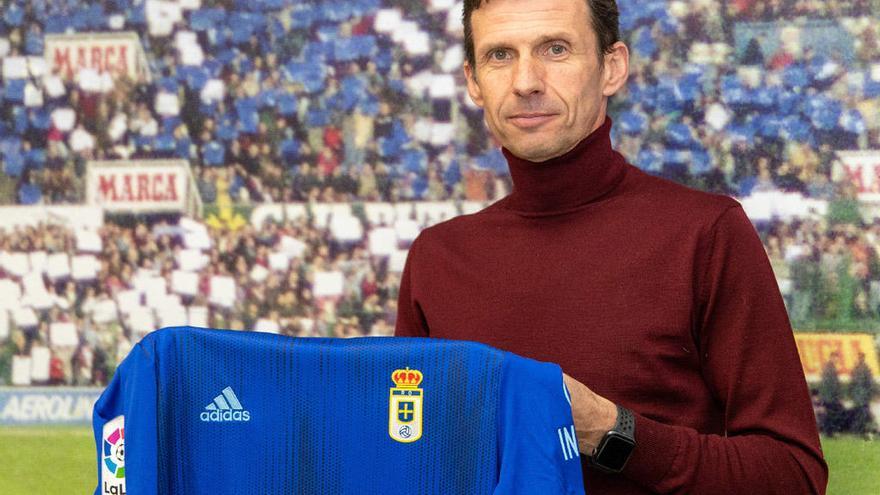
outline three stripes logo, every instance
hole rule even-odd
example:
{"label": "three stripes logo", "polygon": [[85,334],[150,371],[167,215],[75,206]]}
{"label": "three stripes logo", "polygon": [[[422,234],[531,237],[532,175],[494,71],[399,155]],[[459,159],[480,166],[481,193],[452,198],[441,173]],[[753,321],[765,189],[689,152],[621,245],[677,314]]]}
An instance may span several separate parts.
{"label": "three stripes logo", "polygon": [[208,404],[200,415],[201,422],[246,422],[250,420],[250,412],[245,410],[231,387],[227,387],[222,390],[221,394],[217,395],[212,402]]}

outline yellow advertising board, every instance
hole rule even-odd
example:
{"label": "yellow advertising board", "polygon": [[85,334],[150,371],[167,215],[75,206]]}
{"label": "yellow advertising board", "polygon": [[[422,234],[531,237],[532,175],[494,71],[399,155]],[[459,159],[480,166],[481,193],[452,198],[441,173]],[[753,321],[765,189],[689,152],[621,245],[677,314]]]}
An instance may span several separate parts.
{"label": "yellow advertising board", "polygon": [[866,363],[871,370],[875,380],[880,379],[880,369],[873,335],[863,334],[823,333],[795,333],[795,338],[798,350],[805,374],[808,381],[817,381],[821,379],[822,370],[828,361],[836,357],[836,365],[841,380],[848,381],[852,370],[858,362],[860,354],[864,354]]}

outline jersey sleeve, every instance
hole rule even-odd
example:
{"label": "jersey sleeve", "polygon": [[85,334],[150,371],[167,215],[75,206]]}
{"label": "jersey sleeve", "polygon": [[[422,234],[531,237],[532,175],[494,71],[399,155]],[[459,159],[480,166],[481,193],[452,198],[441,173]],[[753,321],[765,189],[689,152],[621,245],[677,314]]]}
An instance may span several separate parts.
{"label": "jersey sleeve", "polygon": [[585,493],[578,447],[568,392],[565,387],[561,368],[557,365],[509,355],[503,366],[500,403],[498,410],[498,426],[499,480],[495,491],[496,495],[547,493],[572,495]]}
{"label": "jersey sleeve", "polygon": [[92,421],[97,451],[98,479],[95,495],[121,495],[126,493],[157,494],[157,429],[156,424],[157,388],[153,354],[145,342],[136,345],[116,370],[112,380],[95,404]]}

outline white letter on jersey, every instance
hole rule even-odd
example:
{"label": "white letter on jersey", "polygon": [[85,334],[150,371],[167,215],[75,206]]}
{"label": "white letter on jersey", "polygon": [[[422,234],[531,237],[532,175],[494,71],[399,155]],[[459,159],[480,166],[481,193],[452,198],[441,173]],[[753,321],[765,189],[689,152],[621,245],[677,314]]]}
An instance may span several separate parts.
{"label": "white letter on jersey", "polygon": [[557,431],[558,436],[562,450],[564,460],[570,460],[579,456],[579,450],[577,444],[574,425],[570,425],[569,427],[558,428]]}

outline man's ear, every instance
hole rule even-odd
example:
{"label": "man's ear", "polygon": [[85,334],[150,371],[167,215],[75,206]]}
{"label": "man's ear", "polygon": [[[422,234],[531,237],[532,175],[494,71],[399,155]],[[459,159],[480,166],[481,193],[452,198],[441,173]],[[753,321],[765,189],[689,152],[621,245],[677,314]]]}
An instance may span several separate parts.
{"label": "man's ear", "polygon": [[471,99],[478,107],[483,108],[483,100],[481,90],[476,79],[476,71],[471,66],[468,61],[465,61],[463,65],[463,69],[467,86],[468,93]]}
{"label": "man's ear", "polygon": [[610,97],[623,87],[627,80],[629,67],[629,52],[627,46],[622,42],[617,42],[612,46],[611,50],[604,55],[604,65],[603,76],[605,80],[603,88],[603,95]]}

